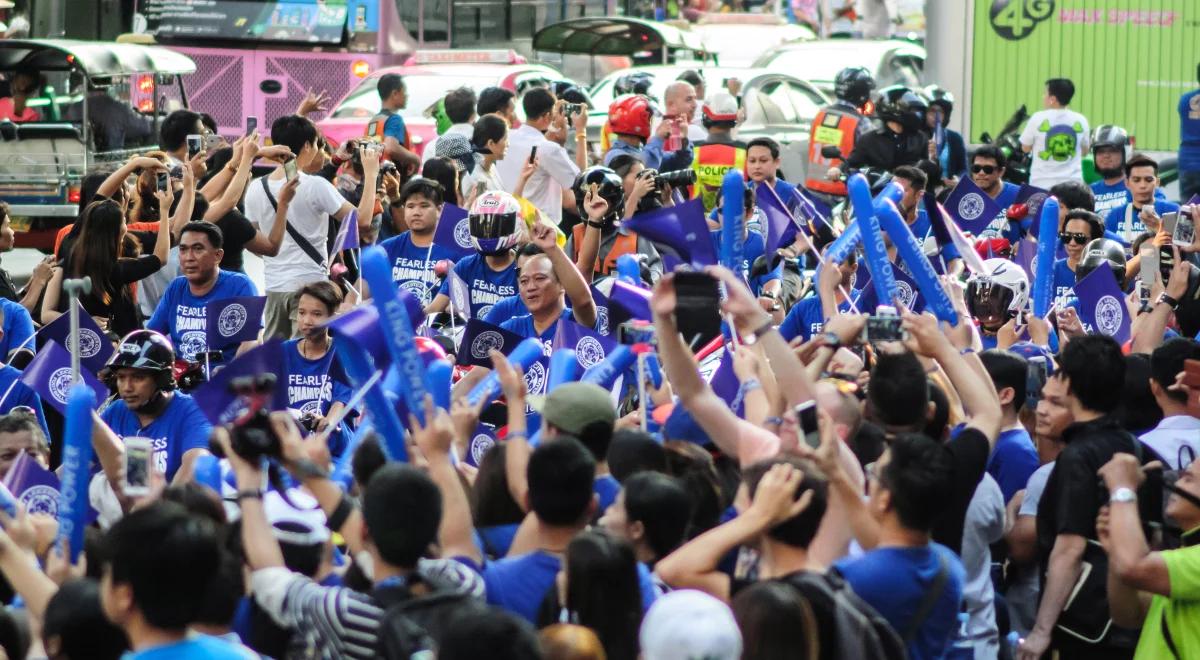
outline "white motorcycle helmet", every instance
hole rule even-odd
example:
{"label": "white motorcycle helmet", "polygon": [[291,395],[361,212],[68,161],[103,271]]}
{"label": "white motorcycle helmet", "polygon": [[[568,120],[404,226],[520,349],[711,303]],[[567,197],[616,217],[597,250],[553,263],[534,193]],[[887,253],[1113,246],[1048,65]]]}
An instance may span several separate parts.
{"label": "white motorcycle helmet", "polygon": [[984,326],[1001,325],[1014,317],[1028,305],[1030,284],[1028,278],[1019,265],[1005,259],[994,258],[983,261],[985,269],[984,273],[973,273],[967,282],[966,301],[969,313]]}
{"label": "white motorcycle helmet", "polygon": [[519,242],[524,224],[519,203],[511,194],[501,191],[486,191],[474,201],[468,217],[469,229],[472,242],[477,250],[484,255],[500,254],[516,246]]}

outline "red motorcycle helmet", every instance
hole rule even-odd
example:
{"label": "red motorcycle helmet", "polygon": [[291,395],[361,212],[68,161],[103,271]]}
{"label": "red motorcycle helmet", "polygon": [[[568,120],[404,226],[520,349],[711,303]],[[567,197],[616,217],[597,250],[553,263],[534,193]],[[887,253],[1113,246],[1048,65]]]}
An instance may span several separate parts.
{"label": "red motorcycle helmet", "polygon": [[615,99],[609,109],[609,128],[613,134],[630,135],[639,137],[644,141],[649,139],[651,132],[651,125],[655,110],[649,98],[641,95],[627,95]]}

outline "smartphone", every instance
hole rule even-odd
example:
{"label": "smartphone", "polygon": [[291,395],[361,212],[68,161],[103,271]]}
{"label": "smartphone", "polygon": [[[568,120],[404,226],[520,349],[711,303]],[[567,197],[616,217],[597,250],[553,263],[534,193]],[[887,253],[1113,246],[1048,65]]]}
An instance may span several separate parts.
{"label": "smartphone", "polygon": [[246,122],[246,130],[245,135],[248,136],[254,133],[257,129],[258,120],[256,116],[248,116]]}
{"label": "smartphone", "polygon": [[1152,288],[1155,282],[1156,274],[1159,269],[1159,252],[1153,245],[1143,245],[1139,252],[1141,257],[1140,262],[1139,280],[1147,292]]}
{"label": "smartphone", "polygon": [[189,160],[197,155],[202,151],[203,145],[203,136],[199,134],[191,134],[186,136],[187,152]]}
{"label": "smartphone", "polygon": [[1169,212],[1163,214],[1161,217],[1161,230],[1169,235],[1174,235],[1175,228],[1179,218],[1179,214],[1176,212]]}
{"label": "smartphone", "polygon": [[885,315],[873,315],[868,317],[866,327],[866,338],[868,343],[874,343],[902,341],[906,338],[906,333],[902,327],[902,321],[899,316],[883,314]]}
{"label": "smartphone", "polygon": [[1026,399],[1025,405],[1031,410],[1035,408],[1042,397],[1042,389],[1046,382],[1048,375],[1048,366],[1046,362],[1046,358],[1042,356],[1033,356],[1028,362],[1027,372]]}
{"label": "smartphone", "polygon": [[636,319],[619,324],[617,330],[618,343],[629,345],[643,343],[652,345],[656,345],[657,338],[653,324],[647,321]]}
{"label": "smartphone", "polygon": [[677,271],[674,276],[674,281],[677,299],[676,312],[679,330],[686,342],[694,348],[703,344],[719,334],[721,322],[719,309],[720,301],[720,290],[718,281],[706,273],[698,271]]}
{"label": "smartphone", "polygon": [[1195,239],[1195,224],[1190,214],[1180,213],[1174,227],[1172,234],[1173,239],[1171,244],[1181,247],[1186,247],[1191,246]]}
{"label": "smartphone", "polygon": [[817,409],[815,400],[809,400],[794,407],[798,425],[803,436],[805,442],[811,449],[817,449],[820,445],[820,434],[819,430]]}
{"label": "smartphone", "polygon": [[285,161],[283,165],[285,173],[286,180],[289,181],[295,180],[298,176],[298,171],[295,159],[290,159],[292,160]]}
{"label": "smartphone", "polygon": [[126,437],[124,441],[126,458],[126,466],[124,478],[124,491],[126,495],[135,497],[149,494],[151,477],[153,468],[153,449],[151,439],[139,437]]}
{"label": "smartphone", "polygon": [[156,176],[156,189],[159,191],[166,191],[170,184],[170,174],[166,171],[159,171]]}
{"label": "smartphone", "polygon": [[537,146],[535,145],[531,147],[531,149],[528,163],[532,163],[535,161],[537,152]]}

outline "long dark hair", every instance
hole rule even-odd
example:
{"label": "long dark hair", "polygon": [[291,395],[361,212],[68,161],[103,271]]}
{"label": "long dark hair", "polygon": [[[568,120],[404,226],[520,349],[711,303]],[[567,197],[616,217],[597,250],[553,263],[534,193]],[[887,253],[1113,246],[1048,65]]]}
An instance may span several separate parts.
{"label": "long dark hair", "polygon": [[744,639],[743,657],[767,660],[815,659],[821,657],[817,617],[811,605],[798,589],[782,581],[769,580],[757,583],[739,593],[733,600],[732,609]]}
{"label": "long dark hair", "polygon": [[462,207],[462,201],[459,190],[458,180],[458,170],[453,160],[447,157],[432,157],[423,165],[422,172],[423,177],[437,181],[442,187],[445,197],[445,201]]}
{"label": "long dark hair", "polygon": [[120,206],[112,200],[102,200],[91,203],[83,213],[80,233],[70,253],[66,270],[70,277],[90,276],[93,287],[93,296],[107,305],[118,295],[117,287],[112,281],[111,276],[115,269],[117,261],[122,255],[121,243],[125,230],[125,222]]}
{"label": "long dark hair", "polygon": [[511,524],[518,524],[524,519],[524,513],[510,494],[505,467],[506,446],[502,443],[497,443],[484,454],[479,466],[471,496],[471,507],[476,527],[480,528]]}
{"label": "long dark hair", "polygon": [[638,634],[642,616],[642,610],[636,559],[632,547],[627,543],[602,530],[590,530],[575,537],[568,546],[566,552],[567,593],[565,606],[575,621],[597,632],[609,660],[635,660],[638,655]]}

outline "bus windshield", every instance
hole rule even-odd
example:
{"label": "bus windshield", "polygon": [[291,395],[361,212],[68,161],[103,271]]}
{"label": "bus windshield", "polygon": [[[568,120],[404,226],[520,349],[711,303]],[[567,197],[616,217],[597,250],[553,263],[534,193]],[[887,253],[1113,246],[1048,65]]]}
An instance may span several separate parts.
{"label": "bus windshield", "polygon": [[[496,76],[468,76],[456,75],[452,76],[427,74],[403,75],[407,93],[407,107],[400,112],[402,117],[420,117],[451,90],[461,86],[467,86],[478,92],[489,86],[494,86],[498,82]],[[369,118],[378,113],[381,107],[381,102],[377,91],[378,77],[372,77],[363,81],[332,113],[332,118]]]}

